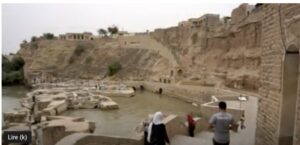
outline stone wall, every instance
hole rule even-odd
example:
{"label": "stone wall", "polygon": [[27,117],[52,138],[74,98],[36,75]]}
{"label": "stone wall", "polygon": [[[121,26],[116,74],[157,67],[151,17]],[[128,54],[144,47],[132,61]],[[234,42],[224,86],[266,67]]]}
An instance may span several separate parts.
{"label": "stone wall", "polygon": [[[201,113],[206,120],[209,120],[212,115],[218,112],[219,112],[219,108],[217,103],[213,102],[207,102],[209,103],[202,104],[201,107]],[[227,108],[227,112],[231,113],[233,116],[235,121],[239,121],[240,117],[241,119],[242,113],[243,115],[245,111],[244,109],[236,108],[228,106]]]}
{"label": "stone wall", "polygon": [[[240,19],[234,23],[225,22],[215,14],[207,14],[199,18],[195,18],[179,23],[178,27],[172,27],[164,29],[157,29],[153,32],[149,34],[167,48],[174,56],[178,62],[178,64],[182,66],[187,75],[181,78],[181,82],[194,81],[193,78],[197,78],[211,82],[216,86],[224,86],[232,88],[249,90],[254,91],[258,91],[259,83],[259,75],[258,75],[260,63],[261,25],[261,21],[263,12],[258,9],[252,10],[254,6],[252,5],[243,4],[237,9],[243,12],[238,12],[236,17],[234,12],[232,18]],[[197,22],[195,27],[193,22]]]}
{"label": "stone wall", "polygon": [[[261,86],[259,89],[260,96],[258,106],[257,126],[256,133],[256,145],[283,145],[284,143],[279,141],[283,139],[280,133],[281,127],[280,123],[282,118],[281,114],[282,108],[282,100],[286,98],[283,95],[283,71],[284,57],[286,53],[286,49],[292,44],[295,44],[299,50],[299,37],[295,36],[290,36],[292,32],[288,31],[289,28],[287,24],[287,21],[292,18],[299,20],[300,9],[300,5],[296,4],[264,4],[263,7],[264,15],[262,21],[262,36],[261,43],[262,41],[261,57],[260,80]],[[298,112],[298,117],[296,123],[296,129],[294,135],[294,145],[299,144],[299,114],[300,110],[298,105],[298,109],[295,110]],[[298,95],[298,104],[300,99]]]}
{"label": "stone wall", "polygon": [[[95,134],[77,133],[67,136],[55,144],[57,145],[93,145],[97,144],[102,145],[142,145],[143,143],[143,132],[141,132],[136,134],[136,135],[129,138],[120,137],[116,136],[97,135]],[[166,126],[167,133],[169,138],[170,139],[177,135],[183,135],[187,136],[188,134],[188,130],[185,123],[186,122],[186,118],[181,117],[174,115],[170,115],[165,118],[162,121]],[[208,128],[208,124],[203,121],[203,119],[198,118],[194,118],[196,122],[196,128],[195,132],[199,132]]]}
{"label": "stone wall", "polygon": [[206,87],[208,88],[205,87],[201,89],[199,87],[187,86],[179,86],[175,84],[169,84],[150,82],[144,82],[140,81],[142,82],[128,82],[125,84],[129,86],[133,86],[136,88],[140,88],[140,86],[143,86],[146,90],[158,93],[159,93],[160,88],[162,91],[162,95],[166,95],[167,96],[172,97],[188,102],[193,103],[191,102],[196,102],[197,104],[201,104],[209,101],[211,95],[215,94],[216,90],[212,88]]}

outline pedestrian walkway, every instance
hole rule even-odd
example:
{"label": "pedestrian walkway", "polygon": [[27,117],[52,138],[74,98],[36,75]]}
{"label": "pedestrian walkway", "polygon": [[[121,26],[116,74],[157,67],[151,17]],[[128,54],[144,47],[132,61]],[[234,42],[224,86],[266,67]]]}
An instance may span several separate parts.
{"label": "pedestrian walkway", "polygon": [[173,137],[170,142],[171,142],[171,145],[210,145],[212,144],[210,140],[208,139],[194,138],[186,136],[181,135],[177,135]]}

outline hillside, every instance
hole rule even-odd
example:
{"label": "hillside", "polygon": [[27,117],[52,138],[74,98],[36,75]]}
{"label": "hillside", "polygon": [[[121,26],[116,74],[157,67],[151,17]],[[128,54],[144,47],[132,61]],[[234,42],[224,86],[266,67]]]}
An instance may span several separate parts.
{"label": "hillside", "polygon": [[[73,40],[73,36],[69,34],[53,40],[46,40],[42,39],[31,43],[22,44],[18,54],[22,56],[26,62],[25,69],[25,75],[29,78],[34,74],[54,77],[85,78],[92,78],[99,79],[104,78],[109,64],[115,62],[120,62],[123,69],[113,78],[127,80],[138,80],[161,81],[179,84],[184,84],[227,87],[254,91],[258,91],[259,83],[260,52],[262,29],[261,23],[263,14],[260,7],[255,7],[247,4],[243,4],[233,10],[231,17],[220,18],[218,14],[207,14],[197,18],[192,18],[186,21],[182,21],[176,26],[164,29],[157,29],[150,33],[113,37],[104,37],[95,39],[84,36],[85,34],[92,35],[88,33],[75,33],[74,39],[79,35],[82,40]],[[81,46],[84,48],[80,55],[75,55],[75,48]],[[177,75],[172,75],[175,70]],[[70,40],[65,39],[71,36]]]}
{"label": "hillside", "polygon": [[[160,56],[157,52],[152,50],[129,47],[126,48],[120,47],[117,39],[104,38],[102,39],[91,41],[78,41],[56,40],[41,40],[33,43],[23,44],[18,54],[22,56],[26,62],[25,69],[27,75],[33,74],[35,72],[44,72],[50,76],[58,77],[77,78],[102,78],[106,75],[108,64],[115,62],[120,62],[123,69],[116,75],[120,78],[127,79],[132,79],[149,78],[151,76],[159,75],[161,71],[168,68],[168,60]],[[83,50],[79,56],[74,53],[77,46],[82,46]]]}

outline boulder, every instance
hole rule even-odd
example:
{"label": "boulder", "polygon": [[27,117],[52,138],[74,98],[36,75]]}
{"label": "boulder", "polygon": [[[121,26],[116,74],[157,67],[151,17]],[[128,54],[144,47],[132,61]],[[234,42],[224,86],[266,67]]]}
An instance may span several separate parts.
{"label": "boulder", "polygon": [[110,110],[119,109],[119,107],[117,103],[113,101],[104,101],[100,103],[98,107],[103,110]]}

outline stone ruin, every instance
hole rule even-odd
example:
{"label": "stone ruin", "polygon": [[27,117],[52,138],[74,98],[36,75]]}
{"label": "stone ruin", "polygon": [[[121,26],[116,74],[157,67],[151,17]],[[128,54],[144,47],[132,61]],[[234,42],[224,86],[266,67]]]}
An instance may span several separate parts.
{"label": "stone ruin", "polygon": [[[4,125],[3,127],[4,131],[21,130],[28,131],[32,129],[33,131],[33,144],[53,145],[59,140],[64,137],[73,133],[83,132],[89,133],[93,133],[95,129],[95,123],[79,117],[71,117],[59,116],[62,112],[72,109],[89,109],[112,110],[119,109],[119,105],[109,97],[102,95],[101,89],[89,88],[84,88],[80,89],[72,87],[72,85],[64,85],[64,87],[59,86],[54,88],[42,89],[36,86],[36,89],[26,94],[27,98],[22,99],[21,104],[24,108],[17,109],[13,112],[3,113]],[[40,123],[32,125],[28,120],[29,114],[27,107],[32,105],[32,98],[34,95],[36,99],[38,111],[41,116]],[[102,90],[111,90],[111,93],[105,92],[114,96],[118,96],[113,90],[118,88],[114,86],[104,87],[103,85]],[[128,90],[126,86],[122,85],[118,94],[121,95],[123,90],[125,94],[120,96],[128,96]],[[55,132],[55,135],[52,133]]]}

